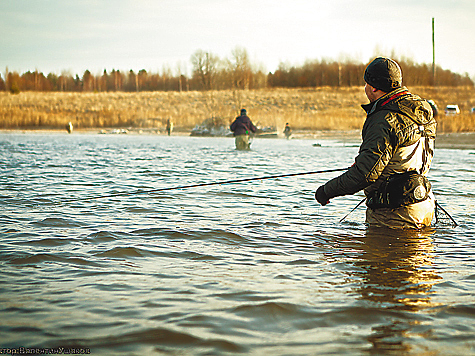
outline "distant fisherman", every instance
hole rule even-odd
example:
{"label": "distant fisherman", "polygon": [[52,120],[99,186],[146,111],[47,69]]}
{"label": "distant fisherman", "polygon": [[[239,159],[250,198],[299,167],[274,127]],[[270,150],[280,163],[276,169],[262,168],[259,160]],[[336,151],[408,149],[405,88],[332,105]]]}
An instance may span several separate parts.
{"label": "distant fisherman", "polygon": [[284,134],[287,139],[290,139],[291,133],[292,135],[292,131],[289,125],[289,123],[286,123],[285,127],[283,132]]}
{"label": "distant fisherman", "polygon": [[173,130],[173,122],[168,118],[167,120],[166,129],[168,136],[170,136]]}
{"label": "distant fisherman", "polygon": [[314,197],[322,205],[326,205],[334,197],[352,194],[364,189],[367,204],[366,223],[372,226],[384,226],[392,228],[421,228],[430,225],[434,214],[435,202],[430,183],[426,177],[433,159],[436,124],[430,104],[416,95],[410,93],[402,84],[402,75],[399,65],[390,58],[377,57],[367,67],[364,74],[366,96],[371,102],[362,106],[367,115],[362,131],[363,140],[354,164],[343,174],[329,181],[317,189]]}
{"label": "distant fisherman", "polygon": [[247,115],[246,109],[241,109],[240,116],[236,118],[230,127],[231,131],[234,133],[235,139],[235,145],[237,150],[249,150],[250,148],[249,137],[251,132],[255,133],[257,129],[251,121],[251,120]]}
{"label": "distant fisherman", "polygon": [[65,127],[68,133],[71,134],[73,130],[73,126],[71,122],[68,122]]}

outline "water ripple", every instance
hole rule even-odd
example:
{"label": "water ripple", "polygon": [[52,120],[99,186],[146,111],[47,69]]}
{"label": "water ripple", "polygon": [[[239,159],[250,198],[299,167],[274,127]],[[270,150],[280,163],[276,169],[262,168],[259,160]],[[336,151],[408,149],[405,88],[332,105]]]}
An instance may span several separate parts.
{"label": "water ripple", "polygon": [[358,149],[331,139],[316,151],[311,140],[254,140],[252,152],[235,151],[232,139],[147,135],[37,134],[0,134],[3,173],[0,194],[0,310],[2,347],[90,347],[91,354],[256,355],[363,354],[386,355],[453,354],[474,355],[474,240],[473,171],[475,156],[470,150],[437,150],[430,176],[438,200],[459,223],[457,228],[442,224],[433,229],[401,232],[365,228],[363,207],[353,211],[343,223],[338,223],[362,198],[361,194],[336,198],[324,208],[315,203],[313,195],[316,187],[339,174],[335,173],[145,193],[152,190],[278,174],[310,171],[325,167],[348,167]]}

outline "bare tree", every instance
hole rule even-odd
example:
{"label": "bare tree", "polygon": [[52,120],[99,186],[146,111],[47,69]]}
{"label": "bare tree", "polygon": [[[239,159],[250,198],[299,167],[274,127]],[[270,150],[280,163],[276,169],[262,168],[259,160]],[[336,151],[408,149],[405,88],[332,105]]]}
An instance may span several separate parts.
{"label": "bare tree", "polygon": [[8,91],[9,90],[9,86],[8,79],[9,71],[8,66],[6,66],[5,73],[5,77],[4,82],[5,80],[5,91]]}
{"label": "bare tree", "polygon": [[241,47],[236,47],[232,52],[232,57],[230,63],[230,68],[233,74],[233,87],[248,90],[249,88],[252,72],[249,56],[247,50]]}
{"label": "bare tree", "polygon": [[83,91],[92,91],[94,88],[94,78],[90,71],[89,70],[85,70],[85,71],[82,78],[83,86]]}
{"label": "bare tree", "polygon": [[209,90],[214,89],[215,82],[215,78],[217,74],[219,63],[220,62],[219,57],[214,55],[209,52],[206,52],[202,50],[198,50],[192,55],[191,60],[193,67],[193,77],[198,77],[202,85],[205,90]]}

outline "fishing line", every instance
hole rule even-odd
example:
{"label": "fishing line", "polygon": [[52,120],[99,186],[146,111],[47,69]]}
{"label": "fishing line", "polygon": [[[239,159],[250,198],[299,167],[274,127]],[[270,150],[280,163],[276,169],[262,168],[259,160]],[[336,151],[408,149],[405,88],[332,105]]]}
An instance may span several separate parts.
{"label": "fishing line", "polygon": [[352,210],[339,221],[340,223],[342,222],[354,211],[366,200],[366,197],[362,199]]}
{"label": "fishing line", "polygon": [[114,193],[106,195],[96,196],[84,198],[75,198],[62,200],[63,203],[68,202],[87,200],[108,198],[115,197],[149,193],[160,192],[166,191],[208,186],[217,185],[238,183],[259,180],[273,179],[314,174],[328,173],[333,172],[348,170],[349,167],[345,168],[342,168],[326,170],[321,170],[317,171],[296,173],[270,176],[247,178],[232,180],[216,182],[206,183],[192,184],[188,185],[164,188],[153,189],[147,190],[140,190],[132,192],[126,192]]}
{"label": "fishing line", "polygon": [[436,224],[442,219],[438,216],[438,212],[437,210],[438,208],[452,221],[453,225],[453,227],[457,227],[458,225],[454,219],[452,217],[440,204],[437,200],[435,200],[436,210]]}

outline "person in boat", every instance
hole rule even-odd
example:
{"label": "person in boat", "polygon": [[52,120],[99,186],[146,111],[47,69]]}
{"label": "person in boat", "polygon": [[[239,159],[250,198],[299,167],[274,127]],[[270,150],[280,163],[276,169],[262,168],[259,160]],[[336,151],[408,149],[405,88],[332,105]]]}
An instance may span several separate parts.
{"label": "person in boat", "polygon": [[289,139],[292,133],[292,131],[289,125],[289,123],[286,123],[285,127],[283,132],[286,138]]}
{"label": "person in boat", "polygon": [[362,131],[362,143],[354,163],[346,172],[316,189],[315,199],[323,206],[329,203],[330,198],[347,195],[363,190],[366,197],[366,223],[372,226],[383,226],[393,228],[422,228],[430,225],[435,211],[435,199],[431,190],[431,185],[426,176],[430,168],[434,152],[434,144],[436,133],[436,124],[430,104],[416,95],[410,93],[402,84],[402,73],[398,64],[390,58],[377,57],[366,67],[364,75],[365,93],[370,102],[362,106],[367,115]]}
{"label": "person in boat", "polygon": [[251,120],[247,115],[246,109],[241,109],[240,114],[234,121],[230,126],[231,131],[232,131],[235,138],[235,145],[237,150],[250,150],[250,145],[249,138],[251,133],[256,133],[257,129],[254,125]]}

